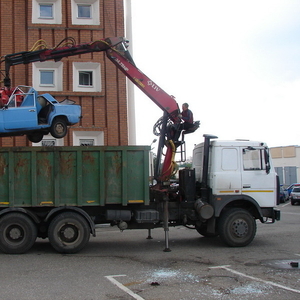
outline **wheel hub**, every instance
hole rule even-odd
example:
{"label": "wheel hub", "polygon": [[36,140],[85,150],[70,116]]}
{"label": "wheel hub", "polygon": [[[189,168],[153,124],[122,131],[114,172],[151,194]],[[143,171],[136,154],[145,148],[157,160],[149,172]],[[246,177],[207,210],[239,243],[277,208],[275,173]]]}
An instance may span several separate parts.
{"label": "wheel hub", "polygon": [[244,237],[248,232],[248,225],[246,221],[242,219],[238,219],[234,221],[233,224],[232,228],[234,233],[237,237]]}
{"label": "wheel hub", "polygon": [[59,232],[59,236],[62,241],[69,243],[71,243],[77,240],[78,236],[78,231],[77,227],[71,224],[66,224],[62,226]]}
{"label": "wheel hub", "polygon": [[62,134],[64,131],[64,126],[63,128],[62,124],[57,124],[55,128],[57,133],[60,134]]}
{"label": "wheel hub", "polygon": [[24,233],[23,229],[19,226],[15,225],[12,225],[8,227],[6,231],[6,238],[11,242],[17,242],[23,239],[24,235]]}

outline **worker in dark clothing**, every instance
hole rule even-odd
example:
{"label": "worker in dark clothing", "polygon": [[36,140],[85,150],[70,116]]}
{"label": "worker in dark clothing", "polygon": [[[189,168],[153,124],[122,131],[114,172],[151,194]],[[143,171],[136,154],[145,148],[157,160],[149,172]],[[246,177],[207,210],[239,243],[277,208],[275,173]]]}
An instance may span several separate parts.
{"label": "worker in dark clothing", "polygon": [[173,141],[178,141],[179,138],[182,130],[187,130],[193,127],[194,126],[193,121],[193,114],[191,110],[190,111],[189,106],[187,103],[183,103],[182,106],[182,111],[180,115],[179,113],[179,118],[181,118],[184,122],[178,125],[176,129],[175,127],[175,132],[174,136]]}
{"label": "worker in dark clothing", "polygon": [[192,127],[193,127],[193,115],[192,111],[188,108],[190,106],[186,103],[185,102],[182,106],[182,108],[181,119],[185,122],[181,124],[181,130],[187,130]]}

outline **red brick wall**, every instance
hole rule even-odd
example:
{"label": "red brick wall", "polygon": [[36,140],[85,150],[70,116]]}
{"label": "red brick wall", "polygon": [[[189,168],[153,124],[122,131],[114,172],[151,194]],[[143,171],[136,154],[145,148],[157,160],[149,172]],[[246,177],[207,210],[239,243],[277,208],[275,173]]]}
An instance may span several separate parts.
{"label": "red brick wall", "polygon": [[[125,76],[106,58],[103,52],[63,58],[64,68],[62,92],[49,92],[59,101],[67,97],[75,101],[82,106],[83,116],[81,122],[70,128],[69,133],[64,140],[64,146],[72,145],[72,131],[103,131],[105,135],[105,145],[128,145],[126,87]],[[32,0],[0,0],[0,56],[21,51],[29,50],[37,40],[43,39],[49,48],[55,47],[64,37],[73,37],[78,44],[97,40],[102,38],[114,36],[124,36],[124,17],[123,0],[100,0],[100,25],[95,26],[83,25],[72,25],[71,16],[71,0],[62,0],[62,24],[32,24]],[[72,82],[72,62],[92,62],[100,62],[101,66],[102,91],[93,93],[74,92]],[[32,85],[32,64],[12,66],[10,71],[12,86],[21,85]],[[24,137],[11,137],[7,138],[0,138],[0,146],[26,146],[32,144]],[[4,64],[2,64],[0,69],[4,71]],[[0,78],[3,81],[3,74]]]}

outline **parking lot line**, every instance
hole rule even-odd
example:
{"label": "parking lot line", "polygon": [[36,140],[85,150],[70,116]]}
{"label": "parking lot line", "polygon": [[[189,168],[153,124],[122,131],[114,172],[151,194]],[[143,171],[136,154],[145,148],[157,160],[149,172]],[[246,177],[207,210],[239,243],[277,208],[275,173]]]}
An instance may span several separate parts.
{"label": "parking lot line", "polygon": [[119,282],[113,277],[118,277],[127,276],[125,275],[112,275],[110,276],[105,276],[107,279],[119,288],[134,298],[134,299],[139,300],[145,300],[145,299],[136,294]]}
{"label": "parking lot line", "polygon": [[300,290],[298,290],[281,285],[274,282],[269,281],[261,279],[257,277],[250,276],[240,272],[234,270],[229,268],[231,266],[229,265],[226,265],[222,266],[210,267],[210,269],[223,269],[228,271],[239,276],[247,278],[252,280],[255,281],[263,282],[263,283],[267,284],[289,291],[300,294]]}

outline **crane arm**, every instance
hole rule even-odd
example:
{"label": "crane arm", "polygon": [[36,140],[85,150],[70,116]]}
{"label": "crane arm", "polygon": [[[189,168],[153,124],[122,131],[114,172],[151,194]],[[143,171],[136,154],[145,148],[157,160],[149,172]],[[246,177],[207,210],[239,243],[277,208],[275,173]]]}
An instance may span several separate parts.
{"label": "crane arm", "polygon": [[[171,175],[173,171],[173,158],[175,154],[175,147],[173,141],[168,137],[169,142],[165,143],[165,138],[168,134],[167,118],[175,124],[174,130],[179,130],[177,125],[181,122],[179,115],[180,111],[176,100],[161,88],[152,80],[137,68],[127,48],[127,41],[122,37],[112,37],[110,38],[102,39],[94,42],[81,44],[76,44],[74,38],[66,38],[55,47],[49,49],[43,44],[41,49],[35,49],[41,46],[36,47],[30,51],[25,51],[11,54],[4,56],[5,67],[5,72],[4,85],[9,91],[11,84],[9,75],[10,67],[19,64],[28,64],[34,62],[51,60],[58,61],[65,57],[88,53],[105,51],[108,58],[111,62],[145,94],[158,106],[164,111],[164,122],[160,132],[161,136],[158,148],[157,162],[161,160],[162,150],[166,144],[167,151],[162,172],[158,176],[158,164],[157,167],[157,178],[162,181],[167,180]],[[65,45],[60,45],[66,40]]]}
{"label": "crane arm", "polygon": [[157,105],[164,111],[167,112],[170,118],[174,122],[180,122],[178,117],[179,109],[178,105],[174,98],[162,90],[159,86],[136,67],[127,48],[126,41],[123,37],[112,37],[93,42],[76,45],[72,44],[68,44],[65,46],[57,47],[49,49],[43,49],[32,51],[25,51],[7,55],[4,57],[5,63],[5,73],[4,84],[7,88],[11,86],[9,74],[10,67],[19,64],[28,64],[34,62],[52,60],[58,61],[65,57],[88,53],[106,51],[107,56],[116,66],[120,70],[140,89]]}

